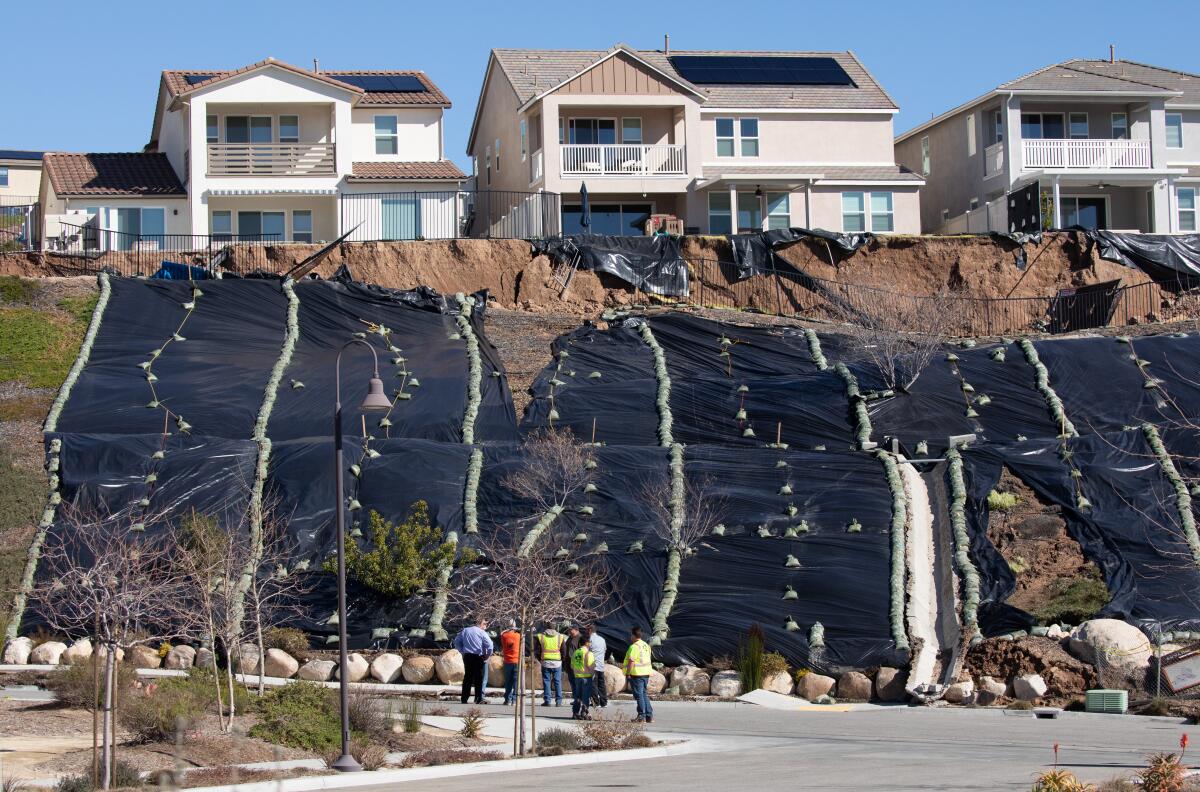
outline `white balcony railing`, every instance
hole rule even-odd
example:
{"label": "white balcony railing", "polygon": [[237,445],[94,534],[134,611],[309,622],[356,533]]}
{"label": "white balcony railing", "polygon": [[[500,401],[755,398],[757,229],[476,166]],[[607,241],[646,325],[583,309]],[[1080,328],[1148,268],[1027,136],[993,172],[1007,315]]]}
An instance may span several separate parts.
{"label": "white balcony railing", "polygon": [[686,161],[685,146],[668,144],[652,145],[617,144],[566,144],[561,147],[562,155],[562,175],[651,176],[686,175]]}
{"label": "white balcony railing", "polygon": [[331,143],[256,143],[252,144],[230,143],[208,144],[208,176],[233,176],[256,175],[281,176],[311,176],[335,174],[335,146]]}
{"label": "white balcony railing", "polygon": [[987,146],[984,151],[985,171],[985,178],[991,177],[1003,172],[1004,168],[1005,146],[1003,141]]}
{"label": "white balcony railing", "polygon": [[1151,154],[1150,141],[1143,139],[1126,140],[1092,139],[1022,139],[1023,163],[1024,168],[1082,169],[1147,169],[1151,167]]}

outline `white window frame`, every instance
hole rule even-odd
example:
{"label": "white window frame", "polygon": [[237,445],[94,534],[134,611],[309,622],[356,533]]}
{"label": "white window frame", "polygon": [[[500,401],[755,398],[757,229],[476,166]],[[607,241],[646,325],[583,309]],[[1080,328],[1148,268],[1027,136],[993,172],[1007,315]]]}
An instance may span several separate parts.
{"label": "white window frame", "polygon": [[923,136],[920,141],[921,157],[921,163],[922,175],[929,176],[931,172],[931,155],[930,140],[929,136]]}
{"label": "white window frame", "polygon": [[968,211],[973,211],[979,208],[979,200],[976,196],[969,199],[968,206],[969,207]]}
{"label": "white window frame", "polygon": [[[867,193],[867,199],[866,210],[869,216],[869,224],[870,230],[874,233],[894,233],[895,229],[895,218],[894,193],[888,191],[886,192],[877,192]],[[877,196],[886,196],[888,200],[888,209],[884,212],[876,212],[874,207],[873,198]],[[876,228],[875,218],[881,215],[888,217],[887,224],[887,228]]]}
{"label": "white window frame", "polygon": [[[1062,128],[1065,135],[1069,135],[1068,117],[1062,112],[1021,112],[1021,134],[1023,139],[1056,139],[1054,138],[1045,138],[1045,118],[1049,116],[1058,116],[1062,121]],[[1035,138],[1026,138],[1024,134],[1024,122],[1023,120],[1025,116],[1036,116],[1038,120],[1039,137]]]}
{"label": "white window frame", "polygon": [[527,161],[528,147],[528,139],[527,120],[523,118],[519,120],[520,153],[522,162]]}
{"label": "white window frame", "polygon": [[1004,141],[1004,135],[1003,110],[992,110],[993,118],[995,138],[995,142],[999,143]]}
{"label": "white window frame", "polygon": [[[216,239],[221,239],[227,241],[232,241],[234,233],[234,214],[232,210],[212,210],[210,218],[210,234]],[[215,222],[218,216],[225,216],[228,221],[228,230],[217,230]]]}
{"label": "white window frame", "polygon": [[[394,114],[380,114],[373,116],[374,146],[375,145],[374,151],[376,156],[397,156],[399,153],[399,117]],[[379,123],[383,119],[391,119],[395,126],[395,130],[389,133],[385,129],[383,134],[381,134]],[[392,151],[380,151],[380,142],[390,140]]]}
{"label": "white window frame", "polygon": [[[737,153],[739,158],[757,158],[761,156],[761,130],[759,118],[754,116],[749,116],[745,117],[739,117],[736,130],[738,143],[737,144]],[[748,121],[753,121],[755,129],[755,135],[749,137],[744,134],[743,125]],[[754,154],[747,154],[745,151],[745,144],[751,141],[754,143]]]}
{"label": "white window frame", "polygon": [[[1130,139],[1130,134],[1128,116],[1128,112],[1115,112],[1110,114],[1110,134],[1113,139]],[[1122,137],[1118,137],[1116,131],[1118,127],[1117,120],[1119,117],[1121,120],[1120,126],[1123,131]]]}
{"label": "white window frame", "polygon": [[[767,192],[765,196],[766,200],[766,220],[767,230],[771,230],[774,226],[772,226],[772,219],[778,220],[782,218],[784,222],[780,228],[790,228],[791,224],[791,219],[790,192],[782,191],[777,192]],[[772,198],[782,196],[783,202],[782,211],[773,211],[772,206]]]}
{"label": "white window frame", "polygon": [[[1090,123],[1089,114],[1085,111],[1073,111],[1068,113],[1066,132],[1069,139],[1088,139],[1090,136]],[[1073,127],[1078,117],[1082,117],[1083,131],[1083,135],[1076,135]]]}
{"label": "white window frame", "polygon": [[976,114],[973,112],[967,115],[966,122],[967,146],[967,156],[975,156],[977,152]]}
{"label": "white window frame", "polygon": [[[290,219],[291,225],[291,241],[312,243],[314,240],[314,233],[313,214],[312,210],[292,210]],[[297,232],[296,227],[296,219],[297,215],[308,215],[309,227],[307,232]],[[307,234],[307,240],[299,239],[297,234]]]}
{"label": "white window frame", "polygon": [[1165,114],[1166,120],[1166,129],[1170,129],[1172,125],[1172,118],[1177,119],[1177,124],[1179,132],[1179,145],[1175,146],[1170,145],[1169,137],[1164,140],[1165,148],[1173,150],[1178,150],[1185,147],[1184,138],[1183,113],[1173,113],[1169,112]]}
{"label": "white window frame", "polygon": [[[620,143],[630,145],[644,145],[644,130],[643,121],[640,116],[633,116],[631,117],[622,117],[620,120]],[[625,125],[626,121],[637,121],[638,140],[627,140],[626,137]]]}
{"label": "white window frame", "polygon": [[[1179,231],[1197,231],[1197,213],[1196,202],[1198,190],[1193,187],[1178,187],[1176,192],[1177,222]],[[1192,208],[1188,209],[1184,208],[1180,199],[1183,193],[1189,193],[1191,197]],[[1185,225],[1184,219],[1185,215],[1189,216],[1190,220],[1189,224]]]}
{"label": "white window frame", "polygon": [[[723,117],[714,118],[714,128],[715,150],[717,158],[735,158],[738,150],[737,145],[737,119],[734,117]],[[731,128],[731,133],[728,137],[720,135],[719,127],[722,121],[729,121]],[[730,141],[730,154],[722,154],[720,150],[721,142],[725,140]]]}
{"label": "white window frame", "polygon": [[[842,227],[843,233],[895,233],[895,218],[894,193],[890,191],[873,192],[862,190],[849,190],[839,194],[840,209],[842,216]],[[862,195],[862,212],[852,213],[861,216],[863,226],[861,231],[846,229],[845,219],[848,214],[845,209],[844,197],[848,195]],[[882,196],[889,196],[889,209],[885,212],[874,212],[872,198],[877,195]],[[889,219],[890,228],[875,229],[875,215],[886,215]],[[942,214],[947,214],[945,209]]]}
{"label": "white window frame", "polygon": [[[708,229],[711,234],[722,233],[735,233],[734,228],[735,219],[733,214],[735,210],[732,205],[725,209],[714,210],[712,204],[713,196],[720,196],[729,201],[730,197],[728,192],[716,190],[708,193],[707,209]],[[714,216],[727,218],[730,231],[722,232],[714,230],[712,221]]]}
{"label": "white window frame", "polygon": [[8,187],[10,183],[10,171],[8,166],[0,166],[0,187]]}
{"label": "white window frame", "polygon": [[[300,115],[292,113],[291,114],[282,114],[278,116],[276,125],[277,133],[277,142],[282,143],[300,143]],[[295,127],[296,133],[293,139],[285,140],[283,132],[283,118],[295,118]]]}

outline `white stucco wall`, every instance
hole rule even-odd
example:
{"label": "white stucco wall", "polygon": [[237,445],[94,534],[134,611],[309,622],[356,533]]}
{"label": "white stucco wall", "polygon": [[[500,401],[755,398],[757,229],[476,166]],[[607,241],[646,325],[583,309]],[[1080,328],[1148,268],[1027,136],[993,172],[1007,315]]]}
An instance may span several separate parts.
{"label": "white stucco wall", "polygon": [[[866,114],[810,113],[727,113],[702,110],[698,132],[701,156],[703,163],[756,164],[780,163],[801,164],[889,165],[893,163],[893,127],[891,113]],[[743,157],[735,144],[735,157],[718,157],[716,151],[716,118],[735,118],[735,132],[740,118],[757,118],[759,131],[759,153],[757,157]]]}
{"label": "white stucco wall", "polygon": [[[8,186],[0,186],[0,196],[7,198],[30,197],[36,198],[39,194],[41,181],[41,161],[18,160],[6,161],[0,160],[0,167],[8,168]],[[13,200],[6,200],[10,205]]]}
{"label": "white stucco wall", "polygon": [[[369,107],[356,108],[352,111],[351,146],[353,162],[373,162],[434,161],[442,159],[442,108]],[[374,116],[397,116],[398,153],[394,155],[375,154]]]}

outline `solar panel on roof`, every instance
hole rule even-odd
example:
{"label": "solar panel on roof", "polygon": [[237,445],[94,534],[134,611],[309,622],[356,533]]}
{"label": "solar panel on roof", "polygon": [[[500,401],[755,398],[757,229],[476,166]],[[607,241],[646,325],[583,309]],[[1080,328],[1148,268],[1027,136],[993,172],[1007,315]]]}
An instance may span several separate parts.
{"label": "solar panel on roof", "polygon": [[214,74],[189,74],[184,76],[185,82],[189,85],[193,86],[210,80],[214,78]]}
{"label": "solar panel on roof", "polygon": [[677,55],[670,58],[671,63],[683,78],[695,84],[776,85],[810,85],[855,86],[854,82],[834,58],[802,56],[735,56]]}
{"label": "solar panel on roof", "polygon": [[417,93],[426,91],[424,84],[414,75],[383,75],[361,74],[335,74],[330,76],[339,81],[353,85],[369,92]]}

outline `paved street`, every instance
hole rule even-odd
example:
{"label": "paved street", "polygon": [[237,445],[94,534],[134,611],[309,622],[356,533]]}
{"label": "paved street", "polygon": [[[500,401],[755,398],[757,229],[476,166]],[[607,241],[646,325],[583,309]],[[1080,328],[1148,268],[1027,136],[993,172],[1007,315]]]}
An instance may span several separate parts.
{"label": "paved street", "polygon": [[[982,709],[871,707],[849,712],[781,712],[743,704],[705,704],[663,702],[656,705],[656,722],[649,728],[658,735],[693,734],[712,746],[708,750],[669,758],[495,774],[485,782],[490,790],[521,790],[550,787],[574,789],[736,790],[751,786],[755,792],[775,790],[1028,790],[1034,774],[1051,761],[1053,743],[1060,743],[1060,763],[1086,781],[1099,782],[1120,774],[1129,775],[1151,751],[1177,750],[1180,735],[1188,728],[1170,719],[1064,713],[1056,720],[1035,720],[1029,712]],[[421,781],[421,790],[460,790],[467,783],[479,785],[480,778]],[[623,702],[609,710],[632,714],[631,705]],[[565,708],[538,724],[570,716]],[[503,708],[488,706],[489,714],[501,712]]]}

